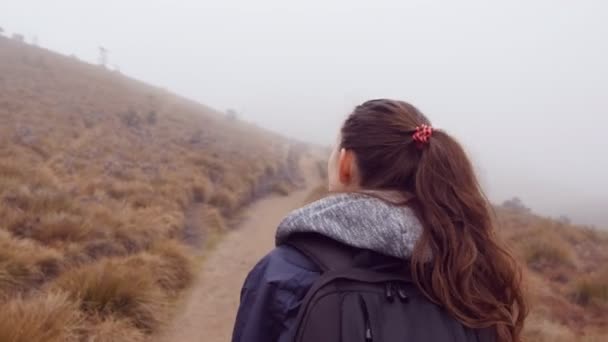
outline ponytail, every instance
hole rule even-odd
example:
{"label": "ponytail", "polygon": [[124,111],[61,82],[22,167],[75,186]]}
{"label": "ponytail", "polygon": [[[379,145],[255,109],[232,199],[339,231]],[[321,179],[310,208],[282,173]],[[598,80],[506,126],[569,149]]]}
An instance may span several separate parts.
{"label": "ponytail", "polygon": [[355,152],[361,179],[361,186],[369,189],[401,191],[407,198],[413,198],[408,203],[417,214],[424,227],[422,235],[415,248],[411,261],[412,276],[416,284],[428,299],[441,306],[464,325],[476,329],[488,328],[495,333],[497,342],[519,342],[527,312],[521,284],[521,271],[518,264],[496,236],[491,207],[480,187],[469,159],[460,144],[445,132],[432,129],[428,120],[417,108],[405,102],[389,100],[372,100],[358,106],[345,122],[342,129],[342,147]]}
{"label": "ponytail", "polygon": [[[411,261],[414,280],[429,299],[445,307],[450,313],[464,324],[473,328],[495,327],[497,341],[521,341],[521,332],[527,309],[521,289],[521,272],[515,260],[498,241],[495,232],[490,207],[474,175],[473,168],[462,147],[451,137],[442,131],[434,131],[428,145],[423,149],[415,176],[415,196],[419,215],[425,227]],[[433,255],[429,266],[424,251]]]}

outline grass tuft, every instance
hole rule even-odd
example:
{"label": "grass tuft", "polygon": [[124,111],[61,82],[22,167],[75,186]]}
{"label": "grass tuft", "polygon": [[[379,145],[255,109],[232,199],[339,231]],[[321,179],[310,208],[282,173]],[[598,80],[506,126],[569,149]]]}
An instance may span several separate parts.
{"label": "grass tuft", "polygon": [[53,292],[42,294],[27,298],[18,297],[1,304],[0,317],[0,341],[13,342],[33,342],[37,341],[52,342],[64,342],[79,341],[79,333],[83,323],[83,318],[78,308],[78,303],[71,300],[67,294]]}
{"label": "grass tuft", "polygon": [[85,266],[65,272],[51,284],[53,289],[61,290],[69,294],[72,300],[80,303],[81,310],[89,315],[105,318],[114,317],[130,320],[134,326],[147,333],[157,331],[162,325],[165,320],[166,304],[166,299],[156,284],[154,275],[148,270],[136,267],[128,263],[111,260],[104,260],[97,263]]}
{"label": "grass tuft", "polygon": [[587,305],[593,302],[608,303],[608,267],[604,271],[582,277],[575,282],[574,289],[572,294],[577,303],[583,305]]}

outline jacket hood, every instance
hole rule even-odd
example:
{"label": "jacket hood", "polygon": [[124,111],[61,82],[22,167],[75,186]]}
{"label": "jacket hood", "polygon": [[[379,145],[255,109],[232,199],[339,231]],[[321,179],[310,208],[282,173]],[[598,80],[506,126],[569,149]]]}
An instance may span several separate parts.
{"label": "jacket hood", "polygon": [[374,195],[363,193],[343,193],[330,196],[294,211],[285,218],[279,226],[276,235],[276,244],[280,245],[291,235],[295,233],[317,233],[353,247],[372,250],[379,253],[403,259],[409,259],[422,232],[422,225],[411,208],[394,204],[381,198],[394,198],[394,194],[378,192]]}

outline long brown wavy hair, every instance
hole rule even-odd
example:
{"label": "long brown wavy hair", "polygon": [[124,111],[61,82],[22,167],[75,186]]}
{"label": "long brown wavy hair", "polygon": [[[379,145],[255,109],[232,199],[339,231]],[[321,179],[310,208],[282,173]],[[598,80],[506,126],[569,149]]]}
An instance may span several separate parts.
{"label": "long brown wavy hair", "polygon": [[460,144],[444,131],[435,129],[427,143],[421,144],[412,139],[417,127],[431,123],[418,109],[406,102],[382,99],[369,101],[357,107],[344,123],[341,132],[341,147],[354,152],[360,174],[361,187],[366,189],[397,190],[410,199],[407,204],[413,208],[424,227],[422,235],[414,251],[411,261],[412,278],[427,298],[446,309],[449,313],[463,324],[471,328],[494,328],[497,342],[519,342],[527,311],[521,281],[521,270],[518,264],[496,236],[493,211],[478,182],[472,164]]}

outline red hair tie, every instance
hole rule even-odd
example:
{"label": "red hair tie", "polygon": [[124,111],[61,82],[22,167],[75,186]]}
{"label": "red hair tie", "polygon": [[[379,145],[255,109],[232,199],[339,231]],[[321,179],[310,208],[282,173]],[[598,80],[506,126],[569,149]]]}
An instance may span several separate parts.
{"label": "red hair tie", "polygon": [[423,145],[428,143],[430,138],[431,137],[433,132],[433,128],[429,125],[423,124],[417,127],[416,127],[415,131],[412,136],[413,140],[418,143],[419,147],[423,147]]}

